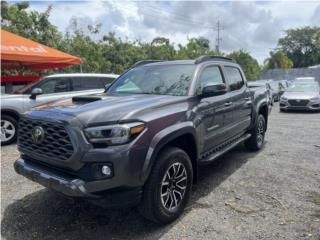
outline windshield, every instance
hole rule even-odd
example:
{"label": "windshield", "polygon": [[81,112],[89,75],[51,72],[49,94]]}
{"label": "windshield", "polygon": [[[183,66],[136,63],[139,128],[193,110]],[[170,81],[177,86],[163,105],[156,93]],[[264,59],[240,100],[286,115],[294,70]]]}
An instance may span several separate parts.
{"label": "windshield", "polygon": [[116,80],[116,82],[108,89],[107,94],[153,94],[162,95],[183,96],[187,96],[192,77],[195,69],[195,65],[179,65],[175,64],[173,65],[164,65],[144,66],[132,69],[127,72]]}
{"label": "windshield", "polygon": [[320,90],[318,84],[314,83],[306,83],[304,84],[293,84],[288,87],[286,91],[289,92],[319,92]]}

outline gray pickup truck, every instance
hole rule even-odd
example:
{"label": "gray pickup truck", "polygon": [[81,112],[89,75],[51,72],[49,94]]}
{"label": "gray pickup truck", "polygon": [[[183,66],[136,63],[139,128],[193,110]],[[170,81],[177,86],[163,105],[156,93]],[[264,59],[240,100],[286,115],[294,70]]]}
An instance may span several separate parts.
{"label": "gray pickup truck", "polygon": [[105,85],[110,83],[119,76],[118,75],[110,74],[90,74],[81,73],[77,74],[57,74],[48,76],[33,84],[28,85],[12,94],[5,94],[1,95],[1,131],[0,135],[1,145],[8,145],[16,140],[19,115],[37,105],[57,100],[63,98],[87,94],[99,93],[103,92]]}
{"label": "gray pickup truck", "polygon": [[47,187],[71,197],[81,197],[110,206],[127,206],[138,205],[138,209],[146,218],[159,223],[168,223],[178,218],[183,211],[189,199],[192,184],[196,182],[200,173],[198,167],[212,162],[220,156],[243,141],[249,150],[257,150],[262,149],[268,122],[269,106],[266,92],[256,93],[248,88],[245,76],[239,65],[231,59],[212,56],[202,56],[195,60],[165,61],[144,61],[136,64],[112,83],[105,93],[78,97],[38,107],[24,114],[20,119],[20,128],[18,140],[18,148],[22,156],[14,164],[16,172]]}

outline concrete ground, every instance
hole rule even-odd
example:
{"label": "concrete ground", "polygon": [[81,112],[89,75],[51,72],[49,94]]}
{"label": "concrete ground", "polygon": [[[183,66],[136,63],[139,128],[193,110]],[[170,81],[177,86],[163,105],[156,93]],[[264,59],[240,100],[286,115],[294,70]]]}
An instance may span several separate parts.
{"label": "concrete ground", "polygon": [[36,184],[15,173],[12,166],[14,161],[19,155],[15,145],[2,147],[1,154],[1,220],[1,234],[3,239],[24,239],[144,239],[276,239],[320,239],[320,113],[280,113],[277,104],[273,109],[270,120],[264,148],[258,153],[249,152],[241,145],[212,164],[202,169],[199,183],[194,186],[191,200],[183,216],[171,225],[159,226],[143,219],[135,209],[107,210],[80,200],[75,201],[67,199]]}

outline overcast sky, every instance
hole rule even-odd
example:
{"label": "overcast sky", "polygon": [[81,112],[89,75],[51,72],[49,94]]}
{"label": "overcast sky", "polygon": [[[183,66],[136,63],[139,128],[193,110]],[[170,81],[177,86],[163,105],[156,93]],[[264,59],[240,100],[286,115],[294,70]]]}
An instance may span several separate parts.
{"label": "overcast sky", "polygon": [[218,19],[223,29],[221,33],[221,50],[227,52],[242,49],[249,51],[261,63],[269,56],[269,51],[276,47],[278,38],[284,35],[284,30],[289,28],[302,27],[307,25],[320,26],[320,1],[314,1],[242,1],[172,1],[168,2],[142,1],[136,2],[112,1],[33,1],[30,8],[43,12],[50,3],[53,7],[50,19],[62,32],[66,31],[70,25],[70,21],[72,17],[78,18],[79,24],[85,28],[89,24],[102,23],[101,36],[111,31],[115,32],[117,36],[144,41],[149,41],[158,36],[168,37],[176,46],[178,43],[185,44],[188,37],[204,36],[210,40],[211,48],[215,47],[217,35],[216,26]]}

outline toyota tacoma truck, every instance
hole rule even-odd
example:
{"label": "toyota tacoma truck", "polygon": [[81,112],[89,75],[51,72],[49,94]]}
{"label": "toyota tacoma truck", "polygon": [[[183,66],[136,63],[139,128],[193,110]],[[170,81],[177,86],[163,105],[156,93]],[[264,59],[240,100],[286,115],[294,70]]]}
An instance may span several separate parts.
{"label": "toyota tacoma truck", "polygon": [[174,221],[183,211],[189,199],[192,184],[196,183],[199,175],[198,166],[209,164],[241,142],[250,150],[262,149],[268,122],[269,106],[266,92],[257,94],[248,88],[245,76],[240,66],[231,59],[212,56],[203,56],[193,60],[165,61],[140,61],[124,73],[106,89],[104,93],[70,98],[39,106],[21,116],[19,125],[18,146],[21,156],[14,164],[16,172],[42,185],[71,197],[80,197],[109,206],[137,206],[143,216],[153,221],[164,224]]}

